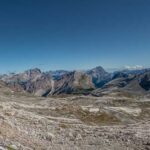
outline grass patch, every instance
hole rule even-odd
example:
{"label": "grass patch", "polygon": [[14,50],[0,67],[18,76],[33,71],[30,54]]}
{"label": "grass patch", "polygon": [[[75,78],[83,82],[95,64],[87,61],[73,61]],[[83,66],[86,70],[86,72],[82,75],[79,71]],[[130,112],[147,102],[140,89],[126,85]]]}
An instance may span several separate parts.
{"label": "grass patch", "polygon": [[11,96],[13,94],[7,91],[5,91],[4,94],[6,96]]}
{"label": "grass patch", "polygon": [[16,150],[14,149],[9,146],[5,146],[5,149],[8,150]]}
{"label": "grass patch", "polygon": [[91,93],[94,89],[93,88],[87,89],[83,89],[79,88],[74,91],[73,92],[74,95],[87,95]]}
{"label": "grass patch", "polygon": [[66,124],[62,123],[60,123],[59,126],[60,127],[64,129],[70,128],[70,126]]}

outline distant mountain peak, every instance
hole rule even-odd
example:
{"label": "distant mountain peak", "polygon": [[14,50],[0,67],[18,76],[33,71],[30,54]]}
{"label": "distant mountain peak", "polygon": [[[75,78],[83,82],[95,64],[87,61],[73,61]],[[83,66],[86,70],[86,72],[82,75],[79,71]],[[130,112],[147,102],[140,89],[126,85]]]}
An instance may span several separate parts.
{"label": "distant mountain peak", "polygon": [[103,67],[101,66],[96,66],[95,69],[103,69]]}
{"label": "distant mountain peak", "polygon": [[93,82],[95,86],[96,88],[97,86],[97,88],[102,86],[111,79],[111,75],[105,71],[103,67],[99,66],[96,67],[92,69],[87,71],[86,73],[91,77]]}
{"label": "distant mountain peak", "polygon": [[30,73],[28,72],[33,73],[41,73],[41,70],[38,68],[35,68],[31,69],[24,71],[27,72]]}
{"label": "distant mountain peak", "polygon": [[92,72],[99,73],[106,73],[106,72],[103,67],[99,66],[96,67],[89,70],[87,70],[87,72],[88,74]]}
{"label": "distant mountain peak", "polygon": [[95,69],[99,70],[103,70],[105,69],[101,66],[96,66],[96,67],[92,69],[94,70]]}

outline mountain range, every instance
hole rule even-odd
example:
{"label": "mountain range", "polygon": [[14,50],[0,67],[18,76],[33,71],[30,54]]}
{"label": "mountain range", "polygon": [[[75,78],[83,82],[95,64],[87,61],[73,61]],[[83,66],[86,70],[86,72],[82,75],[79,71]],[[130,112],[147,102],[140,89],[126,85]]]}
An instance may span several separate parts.
{"label": "mountain range", "polygon": [[149,94],[150,90],[150,70],[149,68],[131,69],[127,69],[116,71],[112,73],[109,73],[105,71],[105,69],[100,66],[99,66],[92,69],[84,71],[70,71],[62,70],[42,72],[41,70],[37,68],[28,70],[22,73],[16,73],[18,74],[13,73],[8,75],[1,75],[0,78],[0,85],[2,85],[16,92],[24,92],[29,93],[33,95],[40,96],[45,96],[64,94],[91,94],[97,96],[99,96],[109,91],[119,91],[131,93],[142,94]]}

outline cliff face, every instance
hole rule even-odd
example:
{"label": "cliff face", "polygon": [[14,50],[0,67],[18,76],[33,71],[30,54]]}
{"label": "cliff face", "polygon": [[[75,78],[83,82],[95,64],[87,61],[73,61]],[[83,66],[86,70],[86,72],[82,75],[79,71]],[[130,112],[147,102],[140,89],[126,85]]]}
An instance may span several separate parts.
{"label": "cliff face", "polygon": [[97,67],[87,71],[86,73],[92,78],[92,82],[93,82],[96,88],[100,88],[101,87],[106,83],[111,80],[111,74],[106,72],[100,65],[99,67]]}
{"label": "cliff face", "polygon": [[93,84],[91,79],[88,75],[84,74],[86,73],[80,72],[75,71],[64,75],[58,80],[55,83],[55,92],[54,92],[55,94],[66,93],[66,94],[73,93],[78,93],[83,92],[83,93],[89,90],[94,89],[94,84]]}

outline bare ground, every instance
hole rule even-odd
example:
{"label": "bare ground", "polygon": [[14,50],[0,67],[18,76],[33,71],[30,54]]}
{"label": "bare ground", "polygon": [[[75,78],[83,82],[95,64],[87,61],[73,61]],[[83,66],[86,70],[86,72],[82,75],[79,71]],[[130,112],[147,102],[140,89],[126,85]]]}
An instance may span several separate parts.
{"label": "bare ground", "polygon": [[148,98],[130,97],[109,95],[101,97],[83,96],[75,96],[43,98],[28,96],[30,95],[19,95],[12,93],[1,93],[0,96],[0,149],[11,150],[150,150],[150,99]]}

